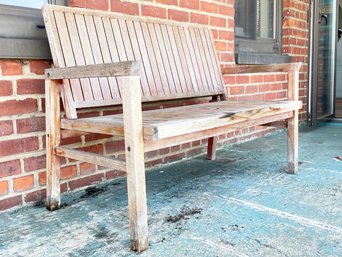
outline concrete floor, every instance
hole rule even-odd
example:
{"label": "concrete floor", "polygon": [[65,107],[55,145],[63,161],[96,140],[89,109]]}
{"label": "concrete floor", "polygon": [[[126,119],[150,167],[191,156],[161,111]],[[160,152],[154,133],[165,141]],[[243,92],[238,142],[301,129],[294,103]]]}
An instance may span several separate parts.
{"label": "concrete floor", "polygon": [[[201,157],[149,172],[147,176],[150,240],[150,249],[139,256],[177,257],[183,256],[342,256],[342,162],[334,158],[342,155],[342,124],[326,124],[314,129],[302,129],[300,135],[300,173],[296,175],[286,174],[286,134],[282,132],[247,143],[227,147],[218,153],[218,161],[208,162]],[[120,179],[97,188],[76,193],[64,195],[65,207],[55,212],[47,212],[43,206],[29,207],[0,214],[0,256],[137,256],[129,250],[129,236],[125,179]]]}

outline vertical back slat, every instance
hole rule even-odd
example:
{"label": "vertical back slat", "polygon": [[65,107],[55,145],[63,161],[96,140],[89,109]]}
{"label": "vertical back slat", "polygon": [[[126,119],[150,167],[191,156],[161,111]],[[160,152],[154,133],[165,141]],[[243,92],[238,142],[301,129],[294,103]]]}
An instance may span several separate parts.
{"label": "vertical back slat", "polygon": [[[69,34],[76,64],[77,66],[86,64],[84,58],[84,56],[81,45],[74,15],[70,13],[65,13],[66,24],[67,24],[69,30]],[[83,96],[85,101],[89,101],[93,100],[93,96],[89,79],[80,79],[81,86],[83,94]]]}
{"label": "vertical back slat", "polygon": [[178,33],[178,28],[169,26],[169,33],[171,41],[174,42],[175,47],[174,52],[178,57],[179,58],[182,69],[184,72],[185,80],[186,80],[184,85],[182,85],[183,91],[183,93],[187,93],[190,92],[197,87],[196,82],[197,81],[193,81],[192,76],[190,76],[190,68],[188,64],[187,66],[187,60],[186,60],[184,51],[182,46],[181,39]]}
{"label": "vertical back slat", "polygon": [[[142,95],[142,101],[153,101],[191,97],[215,95],[224,93],[224,86],[214,46],[209,29],[203,26],[184,23],[111,13],[86,9],[55,6],[48,6],[43,8],[47,31],[54,61],[55,67],[66,67],[97,64],[134,60],[142,60],[142,70],[140,78],[140,83]],[[121,94],[118,84],[118,79],[113,77],[107,78],[98,77],[94,78],[83,78],[79,80],[68,80],[64,81],[62,93],[67,117],[76,118],[76,107],[81,108],[121,103]]]}
{"label": "vertical back slat", "polygon": [[[76,66],[76,65],[72,48],[67,27],[64,13],[56,12],[55,15],[56,22],[58,25],[58,30],[59,36],[64,39],[62,40],[61,41],[61,45],[64,57],[66,67],[72,66]],[[74,101],[82,101],[84,100],[82,91],[79,79],[71,79],[70,82],[71,86],[71,90]]]}
{"label": "vertical back slat", "polygon": [[152,72],[154,79],[156,84],[155,85],[157,91],[157,95],[161,95],[160,96],[164,95],[164,92],[162,87],[161,89],[162,82],[159,71],[159,68],[157,64],[156,58],[153,47],[152,42],[149,31],[147,23],[141,23],[142,32],[145,42],[149,60],[150,60]]}
{"label": "vertical back slat", "polygon": [[[101,52],[98,35],[95,28],[94,21],[94,17],[92,16],[85,15],[84,17],[85,23],[88,33],[89,40],[91,45],[91,48],[95,64],[102,64],[103,62],[102,54]],[[104,92],[103,88],[109,88],[108,78],[99,78],[99,87],[97,83],[93,89],[94,98],[98,100],[104,99],[105,92]]]}
{"label": "vertical back slat", "polygon": [[[112,61],[111,55],[109,49],[106,35],[104,29],[104,25],[102,21],[101,17],[94,17],[94,21],[95,27],[97,33],[98,39],[99,44],[102,55],[102,62],[105,63],[111,63]],[[115,78],[106,78],[102,84],[102,90],[104,99],[112,99],[112,91],[109,89],[115,86]],[[101,59],[99,59],[100,63]]]}
{"label": "vertical back slat", "polygon": [[157,96],[156,80],[154,78],[150,59],[148,54],[147,47],[143,34],[141,26],[141,23],[137,21],[133,21],[133,23],[138,42],[139,42],[139,47],[142,59],[143,64],[145,71],[148,85],[151,97],[152,96]]}
{"label": "vertical back slat", "polygon": [[181,77],[177,69],[177,67],[174,55],[172,49],[167,30],[166,26],[163,24],[160,25],[160,26],[162,41],[160,41],[165,47],[165,52],[166,52],[170,67],[171,72],[173,77],[175,88],[177,94],[181,94],[182,92],[181,84],[184,83],[185,83],[185,81],[184,76],[182,82],[181,81]]}
{"label": "vertical back slat", "polygon": [[[95,64],[93,55],[92,51],[92,47],[89,40],[88,31],[85,23],[85,19],[83,15],[79,14],[75,14],[75,18],[79,33],[80,41],[82,48],[86,65],[88,65]],[[91,88],[93,96],[93,99],[97,98],[98,92],[100,87],[99,80],[98,78],[90,78]]]}
{"label": "vertical back slat", "polygon": [[206,62],[205,59],[205,55],[203,51],[198,43],[196,39],[195,30],[194,28],[189,28],[188,31],[190,35],[191,40],[194,50],[197,61],[198,66],[201,74],[201,77],[203,85],[203,90],[206,91],[210,91],[210,84],[212,83],[208,71],[208,67],[205,67],[204,64]]}
{"label": "vertical back slat", "polygon": [[198,61],[194,47],[189,31],[189,28],[183,28],[179,27],[181,37],[183,38],[185,50],[189,54],[189,58],[192,65],[194,72],[194,74],[199,90],[204,92],[205,91],[204,84],[206,83],[203,79],[203,74],[199,67],[198,62]]}
{"label": "vertical back slat", "polygon": [[[107,40],[110,54],[112,62],[120,62],[118,52],[114,38],[111,22],[109,18],[107,17],[103,17],[102,19],[104,26],[105,33]],[[116,78],[109,78],[110,80],[110,88],[112,95],[114,99],[121,98],[118,85],[118,82]]]}
{"label": "vertical back slat", "polygon": [[210,90],[215,90],[215,86],[218,85],[219,85],[219,83],[216,78],[214,69],[213,65],[214,66],[210,57],[210,53],[205,39],[203,30],[201,29],[195,29],[196,38],[202,53],[204,55],[205,59],[204,65],[208,68],[206,70],[209,75],[209,86]]}
{"label": "vertical back slat", "polygon": [[162,61],[161,51],[159,47],[157,38],[156,33],[155,25],[152,23],[148,23],[148,29],[151,40],[153,51],[155,55],[156,65],[158,67],[159,73],[161,80],[161,84],[156,85],[158,89],[158,87],[160,88],[160,92],[164,92],[165,96],[170,94],[170,90],[169,85],[170,81],[168,81],[167,73],[165,68],[163,60]]}
{"label": "vertical back slat", "polygon": [[168,85],[169,93],[174,94],[178,93],[177,92],[171,67],[171,61],[168,56],[167,51],[166,45],[163,38],[160,25],[155,23],[154,28],[156,35],[157,41],[164,67],[168,83]]}
{"label": "vertical back slat", "polygon": [[[143,59],[140,51],[139,44],[139,43],[142,44],[142,42],[139,42],[137,38],[137,34],[136,34],[134,26],[133,21],[127,21],[127,26],[128,32],[132,46],[133,54],[134,52],[135,59],[140,60],[142,60]],[[144,62],[142,62],[143,68],[143,70],[141,74],[142,94],[144,96],[151,96],[150,91],[147,80],[146,71],[146,66]]]}

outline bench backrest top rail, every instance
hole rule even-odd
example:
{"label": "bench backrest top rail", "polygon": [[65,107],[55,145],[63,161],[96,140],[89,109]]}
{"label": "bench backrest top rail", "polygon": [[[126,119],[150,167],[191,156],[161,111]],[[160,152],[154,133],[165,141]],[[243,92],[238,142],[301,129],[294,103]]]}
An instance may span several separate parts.
{"label": "bench backrest top rail", "polygon": [[[61,68],[65,67],[126,61],[141,60],[143,68],[141,75],[142,102],[224,94],[224,84],[210,31],[207,26],[144,17],[124,15],[100,11],[50,5],[44,5],[43,13],[54,65]],[[88,78],[64,80],[62,88],[64,106],[68,118],[77,118],[76,109],[82,108],[108,105],[121,104],[121,93],[118,86],[120,79],[112,77],[106,78]]]}

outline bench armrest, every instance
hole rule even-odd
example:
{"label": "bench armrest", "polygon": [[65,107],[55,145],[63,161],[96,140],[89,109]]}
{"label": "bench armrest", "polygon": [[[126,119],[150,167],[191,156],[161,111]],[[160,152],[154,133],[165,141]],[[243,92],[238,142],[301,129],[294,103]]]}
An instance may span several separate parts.
{"label": "bench armrest", "polygon": [[237,65],[229,67],[223,68],[222,71],[222,75],[226,75],[241,74],[248,73],[279,72],[299,71],[302,65],[302,63],[286,63],[284,64],[278,64],[258,65]]}
{"label": "bench armrest", "polygon": [[53,68],[45,70],[45,75],[46,79],[76,79],[80,78],[103,77],[126,76],[140,75],[141,65],[141,61],[127,61],[125,62],[110,63],[104,64],[99,64],[79,66],[62,68]]}

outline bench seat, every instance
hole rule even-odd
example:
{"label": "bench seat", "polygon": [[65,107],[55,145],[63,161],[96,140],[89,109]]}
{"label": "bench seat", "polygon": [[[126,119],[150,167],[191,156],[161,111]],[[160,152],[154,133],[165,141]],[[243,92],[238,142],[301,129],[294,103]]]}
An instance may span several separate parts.
{"label": "bench seat", "polygon": [[[261,118],[293,111],[301,107],[301,102],[297,101],[262,101],[258,102],[236,101],[224,101],[220,102],[216,102],[192,105],[162,109],[145,111],[142,112],[143,130],[144,141],[162,139],[214,128],[232,125],[232,128],[241,128],[242,124],[252,120],[260,120],[259,124],[254,125],[260,125],[264,122]],[[62,119],[61,126],[64,129],[73,129],[81,131],[89,132],[112,135],[124,136],[124,131],[123,114],[85,118],[71,119]]]}

